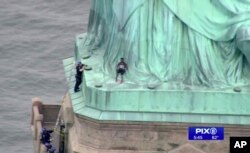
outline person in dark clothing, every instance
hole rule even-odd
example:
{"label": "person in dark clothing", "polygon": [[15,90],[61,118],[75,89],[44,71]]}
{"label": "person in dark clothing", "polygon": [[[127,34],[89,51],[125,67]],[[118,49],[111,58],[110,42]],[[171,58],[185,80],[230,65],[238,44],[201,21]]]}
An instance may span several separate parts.
{"label": "person in dark clothing", "polygon": [[120,73],[121,76],[121,82],[123,82],[123,76],[128,69],[128,67],[124,60],[124,58],[121,58],[119,63],[117,64],[116,69],[116,83],[119,75]]}
{"label": "person in dark clothing", "polygon": [[40,136],[40,139],[41,143],[46,144],[50,143],[51,141],[51,133],[53,133],[53,130],[47,130],[46,128],[42,128]]}
{"label": "person in dark clothing", "polygon": [[79,61],[76,67],[76,76],[75,74],[76,81],[74,89],[74,92],[76,92],[80,91],[80,88],[79,87],[82,81],[82,76],[83,70],[85,65],[80,62]]}
{"label": "person in dark clothing", "polygon": [[48,150],[52,148],[52,144],[50,143],[46,143],[44,144],[47,149]]}
{"label": "person in dark clothing", "polygon": [[52,144],[50,143],[46,143],[44,144],[47,149],[48,149],[52,148]]}
{"label": "person in dark clothing", "polygon": [[48,153],[58,153],[55,148],[51,147],[53,148],[48,149]]}

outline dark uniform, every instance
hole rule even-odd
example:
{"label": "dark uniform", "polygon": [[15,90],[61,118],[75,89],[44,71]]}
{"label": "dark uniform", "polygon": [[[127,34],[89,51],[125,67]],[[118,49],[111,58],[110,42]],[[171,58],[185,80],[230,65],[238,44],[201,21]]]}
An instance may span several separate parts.
{"label": "dark uniform", "polygon": [[53,134],[53,130],[47,130],[44,128],[43,127],[40,135],[40,139],[41,143],[46,144],[50,143],[51,135],[52,132]]}
{"label": "dark uniform", "polygon": [[55,148],[50,148],[49,150],[48,148],[48,153],[58,153]]}
{"label": "dark uniform", "polygon": [[81,89],[79,87],[82,82],[82,78],[83,68],[83,64],[79,63],[76,67],[76,76],[75,74],[76,81],[74,89],[75,92],[77,92]]}

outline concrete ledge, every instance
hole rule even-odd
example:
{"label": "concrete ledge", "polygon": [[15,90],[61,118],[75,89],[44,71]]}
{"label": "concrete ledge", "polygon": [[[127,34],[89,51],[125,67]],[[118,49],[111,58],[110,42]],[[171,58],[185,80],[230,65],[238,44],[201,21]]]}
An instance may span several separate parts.
{"label": "concrete ledge", "polygon": [[214,115],[208,114],[180,113],[167,113],[169,112],[161,113],[152,113],[142,112],[144,113],[138,112],[133,112],[111,111],[105,111],[97,110],[97,109],[86,106],[79,111],[75,113],[83,117],[87,117],[98,120],[110,121],[114,120],[115,121],[139,121],[144,122],[142,121],[149,122],[171,122],[192,123],[204,123],[225,124],[229,124],[246,125],[250,125],[250,116],[236,115]]}

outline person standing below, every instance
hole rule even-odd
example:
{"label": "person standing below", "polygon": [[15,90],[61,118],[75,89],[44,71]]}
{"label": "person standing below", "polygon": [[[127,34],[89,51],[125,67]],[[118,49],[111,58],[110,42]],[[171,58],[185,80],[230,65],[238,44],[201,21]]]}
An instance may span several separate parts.
{"label": "person standing below", "polygon": [[40,135],[40,139],[41,143],[46,144],[50,144],[51,140],[51,133],[55,132],[52,130],[47,130],[46,128],[42,128],[41,131]]}
{"label": "person standing below", "polygon": [[126,62],[125,64],[124,58],[121,58],[119,63],[117,64],[116,69],[116,83],[119,75],[120,73],[121,77],[121,82],[123,82],[123,76],[125,73],[127,69],[128,71],[128,67]]}
{"label": "person standing below", "polygon": [[79,87],[82,82],[82,75],[84,67],[84,66],[85,65],[80,62],[78,62],[76,68],[76,75],[75,76],[76,80],[74,90],[74,92],[76,92],[80,91],[80,88]]}

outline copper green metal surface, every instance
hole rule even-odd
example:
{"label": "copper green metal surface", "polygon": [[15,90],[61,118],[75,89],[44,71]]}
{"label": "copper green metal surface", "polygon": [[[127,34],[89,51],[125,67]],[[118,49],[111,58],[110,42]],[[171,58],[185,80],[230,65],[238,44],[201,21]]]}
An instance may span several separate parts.
{"label": "copper green metal surface", "polygon": [[[250,125],[250,64],[250,0],[137,0],[92,0],[89,22],[88,32],[77,36],[75,44],[75,57],[64,60],[64,67],[69,87],[74,112],[81,116],[86,116],[98,120],[127,121],[170,122],[210,123],[225,124],[239,124]],[[82,91],[77,93],[73,92],[75,68],[73,63],[79,59],[93,69],[84,72],[82,87]],[[121,57],[124,57],[129,69],[125,76],[125,83],[119,85],[115,81],[115,67]]]}
{"label": "copper green metal surface", "polygon": [[[103,55],[101,51],[92,55],[90,58],[82,60],[83,63],[93,67],[93,70],[84,72],[83,79],[82,92],[73,93],[75,71],[74,58],[65,59],[63,63],[64,63],[65,74],[68,81],[69,89],[73,108],[75,113],[81,116],[86,116],[98,120],[127,121],[165,122],[180,122],[203,123],[228,124],[237,124],[250,125],[250,116],[248,100],[250,96],[249,92],[250,88],[249,86],[240,87],[241,92],[235,92],[233,88],[225,88],[217,90],[213,89],[197,89],[190,86],[183,86],[181,91],[179,86],[171,85],[168,83],[157,84],[159,85],[153,90],[148,89],[147,86],[135,84],[132,82],[126,81],[122,84],[117,84],[113,78],[108,75],[103,74],[99,67],[101,63]],[[76,38],[77,44],[82,45],[84,42],[84,38],[83,40]],[[102,84],[101,88],[94,87],[97,84]],[[86,36],[84,33],[80,36]]]}
{"label": "copper green metal surface", "polygon": [[87,42],[86,40],[87,51],[93,53],[99,49],[104,50],[103,71],[111,76],[114,76],[114,67],[122,56],[129,63],[129,71],[127,78],[135,83],[145,84],[149,82],[171,82],[176,81],[183,84],[188,84],[194,86],[205,86],[209,88],[215,88],[244,85],[249,85],[250,81],[250,70],[249,66],[250,58],[250,0],[149,0],[104,0],[106,1],[93,0],[90,15]]}

